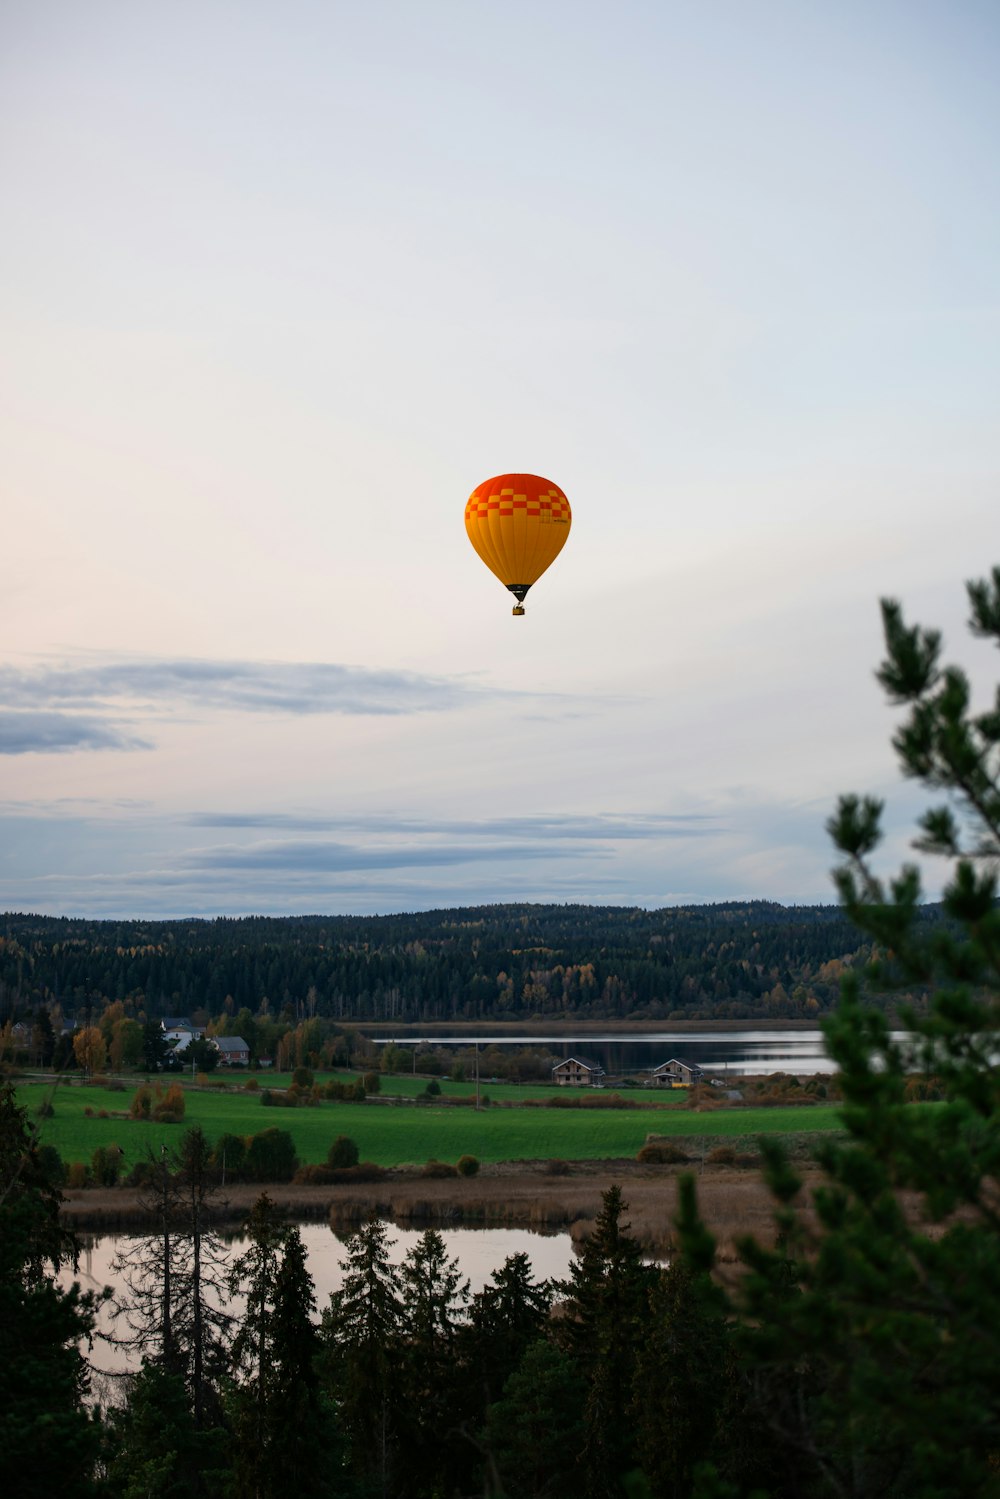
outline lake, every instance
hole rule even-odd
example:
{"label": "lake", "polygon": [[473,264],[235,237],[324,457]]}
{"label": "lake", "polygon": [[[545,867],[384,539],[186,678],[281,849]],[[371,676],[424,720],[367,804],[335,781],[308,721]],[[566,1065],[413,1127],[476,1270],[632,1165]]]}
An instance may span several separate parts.
{"label": "lake", "polygon": [[[457,1258],[462,1275],[469,1281],[471,1294],[482,1290],[492,1275],[513,1254],[523,1252],[529,1255],[536,1280],[565,1279],[574,1256],[570,1234],[544,1235],[524,1229],[465,1229],[440,1230],[450,1258]],[[341,1287],[344,1272],[343,1261],[346,1235],[338,1236],[324,1223],[309,1222],[298,1225],[307,1253],[309,1270],[314,1280],[318,1313],[325,1309],[330,1294]],[[82,1249],[78,1273],[62,1272],[59,1283],[67,1286],[76,1278],[85,1289],[99,1290],[118,1281],[111,1264],[119,1250],[139,1235],[80,1235]],[[88,1356],[99,1377],[103,1373],[113,1376],[127,1371],[130,1366],[127,1352],[100,1338]],[[389,1223],[390,1257],[394,1264],[401,1264],[420,1237],[420,1230],[397,1228]],[[234,1237],[228,1241],[231,1257],[237,1257],[247,1245],[244,1239]],[[107,1312],[101,1319],[100,1332],[108,1333],[113,1325]],[[115,1398],[112,1390],[102,1388],[99,1399]]]}
{"label": "lake", "polygon": [[560,1053],[600,1064],[611,1077],[623,1074],[638,1074],[674,1057],[699,1066],[711,1074],[760,1075],[779,1071],[808,1074],[834,1071],[834,1065],[825,1053],[823,1035],[819,1029],[743,1029],[676,1032],[664,1028],[624,1032],[576,1032],[571,1029],[544,1032],[506,1031],[502,1034],[399,1036],[396,1044],[466,1048],[543,1046]]}

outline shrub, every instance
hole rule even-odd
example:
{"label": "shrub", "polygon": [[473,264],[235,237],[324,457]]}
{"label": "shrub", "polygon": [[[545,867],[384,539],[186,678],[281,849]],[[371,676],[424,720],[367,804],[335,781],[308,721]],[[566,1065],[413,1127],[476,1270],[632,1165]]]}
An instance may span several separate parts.
{"label": "shrub", "polygon": [[47,1182],[53,1186],[58,1186],[63,1183],[65,1175],[65,1167],[59,1152],[53,1145],[44,1144],[37,1147],[36,1155],[39,1167]]}
{"label": "shrub", "polygon": [[125,1178],[125,1186],[142,1189],[147,1188],[158,1182],[161,1177],[161,1170],[160,1165],[147,1157],[137,1162]]}
{"label": "shrub", "polygon": [[100,1119],[108,1119],[110,1116],[108,1110],[102,1108],[97,1111],[97,1117]]}
{"label": "shrub", "polygon": [[274,1104],[274,1095],[270,1089],[263,1089],[260,1094],[260,1102],[263,1107],[272,1107]]}
{"label": "shrub", "polygon": [[374,1160],[360,1160],[356,1166],[300,1166],[292,1179],[306,1186],[313,1184],[326,1187],[338,1181],[382,1181],[389,1174],[384,1166],[376,1166]]}
{"label": "shrub", "polygon": [[93,1117],[94,1111],[91,1106],[86,1106],[83,1111],[85,1117]]}
{"label": "shrub", "polygon": [[378,1094],[380,1090],[380,1078],[378,1073],[374,1071],[366,1071],[362,1078],[365,1094],[370,1095]]}
{"label": "shrub", "polygon": [[249,1077],[242,1086],[247,1091],[254,1092],[260,1090],[260,1083],[256,1077]]}
{"label": "shrub", "polygon": [[308,1067],[301,1066],[294,1069],[292,1075],[292,1086],[298,1089],[307,1089],[311,1088],[314,1082],[314,1074]]}
{"label": "shrub", "polygon": [[87,1186],[88,1176],[88,1166],[83,1162],[76,1161],[68,1164],[66,1168],[66,1186],[70,1189],[79,1189]]}
{"label": "shrub", "polygon": [[637,1161],[646,1164],[677,1164],[686,1163],[689,1158],[681,1148],[669,1141],[647,1143],[639,1151],[636,1157]]}
{"label": "shrub", "polygon": [[431,1098],[435,1098],[441,1096],[441,1088],[440,1084],[436,1079],[432,1078],[426,1085],[423,1091],[425,1096]]}
{"label": "shrub", "polygon": [[479,1159],[472,1155],[464,1154],[459,1159],[456,1166],[457,1173],[463,1177],[471,1177],[478,1173],[480,1165]]}
{"label": "shrub", "polygon": [[329,1149],[326,1163],[329,1167],[338,1169],[357,1165],[359,1158],[358,1146],[354,1140],[344,1135],[340,1135],[334,1140]]}
{"label": "shrub", "polygon": [[130,1117],[134,1119],[149,1119],[153,1102],[153,1091],[148,1085],[141,1085],[135,1092],[129,1110]]}
{"label": "shrub", "polygon": [[292,1179],[294,1185],[326,1185],[332,1183],[336,1176],[329,1166],[315,1163],[301,1166],[297,1168]]}
{"label": "shrub", "polygon": [[51,1102],[47,1100],[41,1103],[35,1111],[36,1117],[41,1118],[50,1118],[54,1116],[55,1112],[54,1108]]}
{"label": "shrub", "polygon": [[633,1099],[624,1099],[618,1092],[608,1093],[596,1091],[582,1095],[569,1095],[561,1090],[546,1098],[542,1106],[558,1109],[583,1109],[588,1110],[633,1109],[645,1106]]}
{"label": "shrub", "polygon": [[108,1091],[118,1092],[122,1092],[126,1091],[126,1085],[120,1078],[114,1078],[106,1082],[106,1087]]}
{"label": "shrub", "polygon": [[721,1145],[714,1148],[706,1155],[705,1160],[707,1164],[718,1165],[737,1165],[737,1153],[734,1147],[727,1145]]}
{"label": "shrub", "polygon": [[116,1186],[120,1177],[123,1160],[123,1151],[115,1144],[97,1147],[93,1153],[91,1161],[91,1171],[94,1181],[98,1185],[108,1187]]}
{"label": "shrub", "polygon": [[220,1176],[224,1174],[227,1180],[235,1181],[243,1179],[246,1153],[246,1141],[242,1136],[231,1133],[224,1133],[214,1144],[211,1157],[211,1165]]}
{"label": "shrub", "polygon": [[250,1137],[247,1142],[243,1165],[244,1174],[248,1180],[262,1182],[291,1181],[298,1164],[293,1137],[289,1132],[275,1128],[270,1128]]}
{"label": "shrub", "polygon": [[571,1173],[569,1164],[566,1160],[559,1158],[551,1158],[545,1164],[545,1174],[552,1176],[565,1176]]}
{"label": "shrub", "polygon": [[333,1180],[337,1182],[375,1182],[384,1179],[388,1174],[386,1168],[376,1163],[369,1161],[363,1161],[352,1167],[332,1171]]}
{"label": "shrub", "polygon": [[86,1082],[86,1086],[97,1087],[107,1090],[110,1086],[110,1078],[105,1074],[97,1072],[93,1074]]}
{"label": "shrub", "polygon": [[179,1083],[171,1083],[164,1093],[158,1086],[156,1093],[156,1101],[153,1111],[153,1117],[157,1122],[168,1123],[180,1122],[184,1115],[185,1109],[185,1099],[183,1090]]}
{"label": "shrub", "polygon": [[449,1178],[459,1176],[456,1166],[432,1158],[426,1162],[421,1172],[421,1177],[432,1178]]}

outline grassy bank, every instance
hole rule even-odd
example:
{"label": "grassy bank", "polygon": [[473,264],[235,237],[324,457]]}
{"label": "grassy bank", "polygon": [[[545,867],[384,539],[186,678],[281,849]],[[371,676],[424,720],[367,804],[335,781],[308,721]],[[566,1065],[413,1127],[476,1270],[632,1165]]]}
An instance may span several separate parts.
{"label": "grassy bank", "polygon": [[[432,1157],[452,1162],[467,1152],[486,1162],[559,1158],[572,1161],[633,1157],[651,1133],[659,1136],[729,1138],[776,1132],[823,1131],[840,1127],[839,1110],[835,1105],[723,1110],[700,1114],[678,1107],[607,1110],[490,1107],[481,1111],[453,1106],[394,1107],[376,1103],[325,1102],[314,1108],[265,1108],[258,1094],[238,1089],[224,1091],[187,1089],[183,1124],[168,1125],[127,1119],[133,1088],[121,1092],[92,1087],[50,1087],[28,1083],[18,1088],[18,1097],[33,1118],[42,1102],[51,1099],[55,1115],[37,1120],[42,1141],[55,1147],[65,1161],[88,1161],[96,1147],[114,1143],[124,1151],[127,1164],[177,1144],[184,1128],[198,1124],[211,1141],[226,1133],[248,1135],[275,1126],[292,1134],[302,1163],[323,1161],[331,1142],[342,1133],[356,1140],[362,1158],[387,1166],[423,1162]],[[522,1100],[531,1090],[509,1089]]]}

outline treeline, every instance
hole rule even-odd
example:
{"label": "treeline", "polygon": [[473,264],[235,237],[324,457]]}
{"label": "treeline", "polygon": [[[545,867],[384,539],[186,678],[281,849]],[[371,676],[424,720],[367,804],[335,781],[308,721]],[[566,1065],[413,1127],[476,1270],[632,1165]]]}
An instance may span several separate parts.
{"label": "treeline", "polygon": [[[232,1259],[211,1225],[218,1172],[202,1132],[189,1130],[175,1159],[150,1162],[147,1185],[148,1231],[123,1247],[115,1264],[113,1337],[131,1350],[136,1368],[100,1406],[82,1347],[104,1298],[58,1285],[51,1267],[73,1256],[26,1123],[9,1087],[0,1091],[0,1269],[0,1480],[9,1494],[115,1499],[281,1499],[290,1492],[369,1499],[453,1499],[477,1493],[497,1499],[825,1499],[919,1499],[996,1494],[997,1356],[989,1315],[996,1303],[994,1230],[972,1231],[989,1264],[970,1254],[968,1224],[936,1244],[926,1282],[912,1275],[914,1242],[880,1190],[863,1225],[830,1199],[824,1217],[830,1256],[796,1259],[802,1243],[788,1209],[778,1213],[787,1236],[773,1253],[748,1243],[741,1293],[730,1299],[709,1275],[713,1247],[686,1187],[678,1231],[685,1250],[664,1267],[645,1264],[618,1187],[606,1192],[592,1232],[564,1282],[538,1282],[524,1253],[511,1256],[473,1296],[439,1233],[427,1230],[397,1265],[386,1225],[373,1218],[346,1243],[342,1287],[318,1307],[300,1232],[279,1218],[266,1194],[252,1208],[242,1252]],[[775,1157],[771,1186],[787,1202],[797,1185]]]}
{"label": "treeline", "polygon": [[[74,1019],[115,1000],[150,1016],[248,1011],[297,1021],[318,1016],[338,1021],[407,1023],[549,1019],[728,1020],[812,1018],[833,1008],[844,970],[866,964],[873,952],[838,908],[746,902],[658,910],[574,905],[500,905],[391,916],[265,918],[116,922],[11,914],[0,917],[0,1022],[32,1014],[41,1004]],[[942,919],[939,907],[927,906],[921,920],[934,924]]]}

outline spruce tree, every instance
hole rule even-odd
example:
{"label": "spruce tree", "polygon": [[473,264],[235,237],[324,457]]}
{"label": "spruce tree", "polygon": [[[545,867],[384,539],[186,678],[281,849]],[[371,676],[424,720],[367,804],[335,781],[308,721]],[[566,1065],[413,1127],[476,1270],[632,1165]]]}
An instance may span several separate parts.
{"label": "spruce tree", "polygon": [[329,1387],[344,1425],[350,1471],[374,1492],[386,1496],[394,1492],[398,1468],[401,1408],[399,1399],[402,1314],[400,1273],[390,1260],[388,1235],[384,1224],[374,1216],[347,1243],[344,1280],[339,1291],[333,1293],[321,1325]]}
{"label": "spruce tree", "polygon": [[637,1433],[631,1396],[637,1347],[646,1333],[649,1291],[657,1272],[643,1263],[641,1249],[622,1219],[627,1207],[617,1184],[603,1194],[602,1207],[578,1261],[570,1265],[570,1278],[561,1289],[566,1293],[565,1316],[559,1321],[559,1336],[572,1354],[587,1383],[583,1461],[585,1492],[597,1499],[622,1493],[622,1479],[637,1466]]}
{"label": "spruce tree", "polygon": [[319,1331],[312,1320],[316,1300],[300,1232],[280,1222],[266,1193],[255,1204],[247,1224],[249,1247],[231,1267],[230,1290],[246,1297],[245,1312],[233,1344],[233,1382],[228,1406],[233,1435],[233,1499],[276,1499],[290,1488],[325,1495],[336,1492],[340,1457],[332,1409],[321,1394],[316,1367]]}
{"label": "spruce tree", "polygon": [[109,1412],[106,1487],[113,1499],[192,1499],[227,1492],[230,1477],[226,1455],[232,1450],[223,1431],[197,1427],[183,1378],[157,1362],[146,1362],[128,1382],[125,1406]]}
{"label": "spruce tree", "polygon": [[499,1399],[507,1380],[516,1369],[528,1348],[541,1334],[549,1318],[553,1289],[549,1282],[536,1282],[529,1256],[522,1251],[508,1257],[502,1266],[492,1274],[484,1289],[473,1297],[468,1324],[461,1332],[462,1357],[480,1394],[479,1410],[483,1418],[490,1403]]}
{"label": "spruce tree", "polygon": [[159,1161],[152,1161],[141,1201],[150,1219],[151,1233],[130,1240],[113,1262],[122,1288],[117,1299],[118,1341],[185,1380],[196,1425],[203,1428],[214,1426],[220,1415],[220,1389],[228,1364],[228,1343],[233,1322],[226,1309],[227,1294],[226,1247],[212,1226],[212,1206],[218,1183],[208,1142],[199,1127],[185,1133],[176,1159],[163,1149]]}
{"label": "spruce tree", "polygon": [[89,1373],[78,1345],[91,1332],[98,1298],[81,1292],[78,1283],[63,1291],[54,1275],[64,1264],[75,1264],[76,1241],[59,1226],[60,1192],[52,1186],[40,1161],[25,1111],[17,1106],[11,1084],[0,1085],[0,1488],[4,1494],[47,1499],[56,1494],[84,1496],[92,1492],[92,1472],[100,1441],[100,1428],[88,1407]]}
{"label": "spruce tree", "polygon": [[571,1356],[543,1337],[529,1347],[516,1370],[506,1382],[501,1399],[489,1408],[486,1443],[501,1491],[508,1499],[576,1499],[585,1478],[581,1456],[585,1438],[584,1409],[587,1387]]}
{"label": "spruce tree", "polygon": [[457,1359],[457,1334],[468,1291],[455,1259],[449,1259],[442,1235],[432,1228],[421,1235],[401,1266],[402,1316],[400,1361],[401,1391],[400,1417],[407,1458],[401,1491],[412,1494],[454,1491],[468,1458],[468,1445],[457,1432],[466,1414],[466,1376]]}

